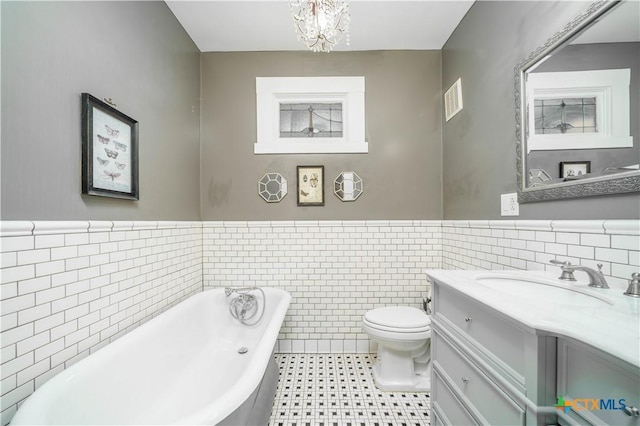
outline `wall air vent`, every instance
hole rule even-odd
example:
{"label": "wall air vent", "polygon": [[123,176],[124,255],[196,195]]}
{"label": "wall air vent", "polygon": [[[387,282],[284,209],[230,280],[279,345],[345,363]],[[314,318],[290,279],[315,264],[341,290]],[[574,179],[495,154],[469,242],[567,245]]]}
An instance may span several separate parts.
{"label": "wall air vent", "polygon": [[448,121],[459,112],[463,107],[462,92],[461,81],[461,77],[444,93],[445,115],[446,121]]}

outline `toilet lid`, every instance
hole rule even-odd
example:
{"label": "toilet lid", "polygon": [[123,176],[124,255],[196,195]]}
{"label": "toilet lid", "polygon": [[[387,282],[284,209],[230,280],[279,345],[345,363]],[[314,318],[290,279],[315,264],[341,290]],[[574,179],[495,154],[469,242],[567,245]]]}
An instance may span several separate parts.
{"label": "toilet lid", "polygon": [[406,329],[423,328],[430,325],[430,317],[423,311],[417,308],[404,306],[391,306],[389,307],[383,307],[374,309],[367,312],[364,317],[368,322],[382,326],[400,329]]}

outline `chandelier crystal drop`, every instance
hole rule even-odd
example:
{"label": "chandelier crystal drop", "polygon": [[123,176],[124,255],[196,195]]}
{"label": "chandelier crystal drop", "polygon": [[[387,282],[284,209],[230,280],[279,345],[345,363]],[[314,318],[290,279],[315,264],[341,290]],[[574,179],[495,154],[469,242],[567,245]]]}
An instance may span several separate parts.
{"label": "chandelier crystal drop", "polygon": [[289,4],[294,22],[294,26],[298,37],[308,48],[315,52],[330,52],[339,41],[346,36],[346,44],[349,45],[349,30],[350,18],[349,5],[347,0],[290,0]]}

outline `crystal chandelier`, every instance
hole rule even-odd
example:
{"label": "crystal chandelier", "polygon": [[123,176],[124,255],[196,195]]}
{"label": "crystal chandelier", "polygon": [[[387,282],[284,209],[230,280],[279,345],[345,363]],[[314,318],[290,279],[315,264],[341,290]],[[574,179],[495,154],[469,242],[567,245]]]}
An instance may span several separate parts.
{"label": "crystal chandelier", "polygon": [[315,52],[330,52],[337,43],[341,40],[343,36],[346,36],[346,44],[349,45],[349,31],[350,17],[349,6],[347,0],[290,0],[290,7],[297,35],[300,40],[305,43],[308,48]]}

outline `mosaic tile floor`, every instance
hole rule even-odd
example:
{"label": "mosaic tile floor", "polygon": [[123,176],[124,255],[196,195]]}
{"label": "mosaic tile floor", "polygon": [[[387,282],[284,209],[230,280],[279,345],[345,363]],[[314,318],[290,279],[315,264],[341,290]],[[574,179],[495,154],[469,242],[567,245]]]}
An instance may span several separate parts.
{"label": "mosaic tile floor", "polygon": [[370,371],[374,357],[367,354],[276,354],[276,361],[280,370],[277,392],[271,415],[270,426],[424,426],[430,424],[430,405],[428,393],[381,392],[375,386]]}

